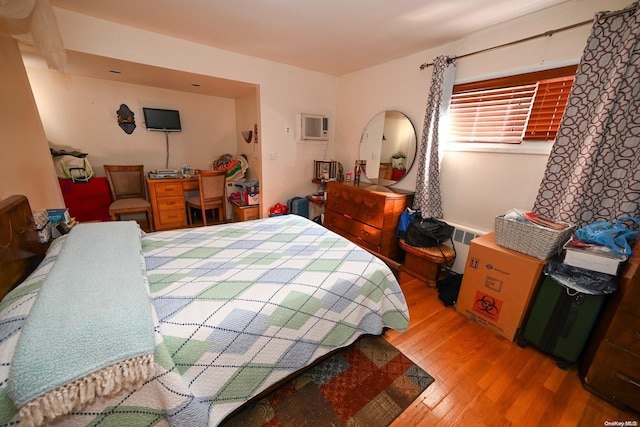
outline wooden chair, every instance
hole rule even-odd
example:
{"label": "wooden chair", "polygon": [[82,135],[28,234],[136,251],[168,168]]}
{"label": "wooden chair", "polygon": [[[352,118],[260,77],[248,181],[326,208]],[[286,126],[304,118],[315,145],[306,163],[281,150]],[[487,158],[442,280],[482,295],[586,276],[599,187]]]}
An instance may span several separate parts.
{"label": "wooden chair", "polygon": [[219,223],[225,222],[226,214],[226,170],[206,170],[200,172],[198,176],[200,193],[199,196],[188,198],[186,202],[189,225],[192,224],[192,209],[196,209],[201,211],[204,225],[207,225],[206,210],[218,210],[218,215]]}
{"label": "wooden chair", "polygon": [[151,205],[145,196],[144,165],[103,165],[113,201],[109,207],[109,213],[112,220],[118,220],[120,214],[139,213],[144,212],[151,231],[154,230],[152,211]]}

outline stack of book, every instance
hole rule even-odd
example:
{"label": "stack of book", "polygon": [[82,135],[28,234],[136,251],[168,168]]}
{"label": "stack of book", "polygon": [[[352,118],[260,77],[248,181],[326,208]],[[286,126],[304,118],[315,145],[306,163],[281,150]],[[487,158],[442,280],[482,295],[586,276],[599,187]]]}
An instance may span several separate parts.
{"label": "stack of book", "polygon": [[627,256],[617,254],[610,250],[607,246],[584,243],[574,237],[564,245],[565,252],[564,263],[573,266],[612,275],[617,275],[622,264],[627,260]]}

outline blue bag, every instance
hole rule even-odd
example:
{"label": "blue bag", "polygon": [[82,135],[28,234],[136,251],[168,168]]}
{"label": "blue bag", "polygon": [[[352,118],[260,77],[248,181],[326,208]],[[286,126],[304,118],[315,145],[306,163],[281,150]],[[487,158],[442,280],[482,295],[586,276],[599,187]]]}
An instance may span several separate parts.
{"label": "blue bag", "polygon": [[631,255],[632,249],[630,244],[636,237],[638,233],[625,227],[621,222],[624,221],[632,221],[640,225],[640,218],[625,216],[617,219],[615,224],[605,221],[598,221],[576,230],[575,235],[579,240],[586,243],[599,244],[604,245],[611,249],[614,253],[627,256]]}
{"label": "blue bag", "polygon": [[420,216],[420,210],[414,210],[408,207],[407,207],[401,214],[399,220],[396,236],[400,239],[404,239],[410,223],[416,216]]}

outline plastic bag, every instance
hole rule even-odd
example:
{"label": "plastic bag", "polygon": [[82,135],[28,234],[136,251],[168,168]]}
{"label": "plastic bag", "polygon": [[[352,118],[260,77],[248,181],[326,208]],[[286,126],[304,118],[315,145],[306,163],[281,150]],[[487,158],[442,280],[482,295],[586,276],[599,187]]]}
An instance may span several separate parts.
{"label": "plastic bag", "polygon": [[275,216],[284,215],[288,213],[288,207],[280,203],[276,203],[276,204],[272,206],[269,210],[269,216]]}
{"label": "plastic bag", "polygon": [[400,239],[404,239],[408,228],[410,223],[415,217],[420,215],[420,211],[412,209],[408,207],[401,213],[399,220],[396,236]]}
{"label": "plastic bag", "polygon": [[551,276],[557,282],[565,287],[581,293],[592,295],[612,294],[617,289],[618,281],[617,276],[607,274],[595,271],[572,266],[561,262],[561,261],[553,259],[548,262],[544,267],[544,274]]}
{"label": "plastic bag", "polygon": [[627,256],[631,254],[632,250],[630,244],[636,237],[638,233],[625,227],[621,222],[624,221],[632,221],[640,225],[640,218],[625,216],[617,219],[615,224],[605,221],[598,221],[576,230],[575,235],[580,241],[587,243],[600,244],[609,247],[614,253]]}

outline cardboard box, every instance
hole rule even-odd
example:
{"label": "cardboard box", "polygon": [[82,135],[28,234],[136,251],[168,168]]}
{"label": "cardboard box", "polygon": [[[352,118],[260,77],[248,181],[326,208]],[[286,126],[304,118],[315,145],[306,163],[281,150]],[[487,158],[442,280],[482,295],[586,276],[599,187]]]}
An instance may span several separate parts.
{"label": "cardboard box", "polygon": [[259,185],[258,181],[250,181],[243,180],[235,182],[235,186],[240,189],[242,203],[246,205],[255,205],[259,204]]}
{"label": "cardboard box", "polygon": [[259,195],[257,194],[251,194],[247,193],[246,192],[244,201],[246,205],[258,205],[259,203]]}
{"label": "cardboard box", "polygon": [[495,244],[495,233],[489,233],[471,241],[470,249],[455,310],[471,320],[510,340],[514,340],[524,319],[531,299],[540,280],[545,261]]}

